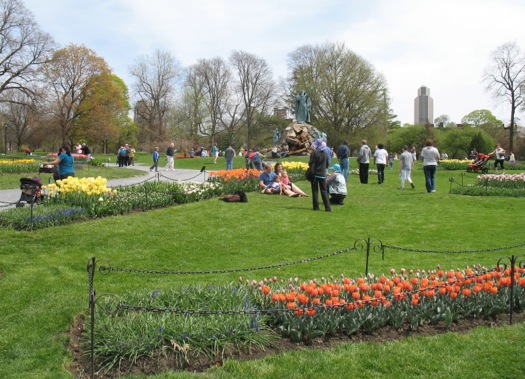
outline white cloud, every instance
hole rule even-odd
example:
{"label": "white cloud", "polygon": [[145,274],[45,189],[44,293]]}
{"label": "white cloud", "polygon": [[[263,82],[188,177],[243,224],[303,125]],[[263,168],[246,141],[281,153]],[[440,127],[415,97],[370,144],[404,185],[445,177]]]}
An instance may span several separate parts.
{"label": "white cloud", "polygon": [[490,109],[499,119],[508,120],[506,106],[495,106],[481,82],[483,70],[489,63],[490,53],[503,43],[515,40],[525,52],[525,38],[521,25],[525,15],[525,3],[521,0],[443,0],[436,2],[413,0],[346,0],[306,0],[299,2],[272,0],[261,2],[249,2],[242,0],[188,0],[184,2],[169,0],[93,0],[86,2],[63,0],[44,2],[40,0],[25,0],[25,4],[34,14],[41,26],[63,45],[70,43],[84,44],[106,59],[115,72],[126,81],[130,80],[128,68],[139,56],[151,54],[156,49],[169,51],[186,66],[193,64],[199,59],[220,56],[226,59],[233,50],[244,50],[266,59],[276,75],[286,75],[288,54],[301,45],[329,42],[344,42],[347,47],[369,62],[384,75],[389,85],[393,110],[402,122],[413,123],[413,101],[421,84],[428,86],[434,99],[435,117],[445,113],[458,123],[463,116],[476,109]]}

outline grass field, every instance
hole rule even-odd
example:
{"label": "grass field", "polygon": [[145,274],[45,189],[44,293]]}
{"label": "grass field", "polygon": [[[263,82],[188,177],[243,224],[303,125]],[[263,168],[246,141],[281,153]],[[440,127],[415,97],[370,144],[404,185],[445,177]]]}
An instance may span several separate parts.
{"label": "grass field", "polygon": [[[386,171],[384,185],[378,185],[372,176],[368,185],[360,185],[357,175],[350,176],[346,204],[330,213],[312,211],[311,197],[293,198],[250,193],[248,204],[227,204],[214,199],[164,209],[96,220],[32,232],[0,231],[0,293],[2,301],[0,314],[0,378],[71,378],[66,366],[71,363],[71,356],[64,346],[68,343],[68,330],[75,317],[88,309],[88,282],[86,265],[89,258],[95,257],[99,263],[126,268],[195,271],[222,270],[257,267],[315,257],[353,246],[355,241],[369,238],[379,240],[386,245],[413,249],[421,251],[386,250],[384,262],[378,252],[371,254],[369,271],[376,274],[387,273],[390,268],[433,269],[439,264],[444,270],[478,264],[493,266],[501,256],[524,253],[524,247],[508,250],[499,248],[524,244],[524,198],[471,197],[448,194],[450,177],[458,176],[459,172],[437,171],[437,193],[427,194],[424,189],[423,171],[418,166],[413,174],[416,190],[398,190],[398,170]],[[154,378],[414,378],[424,376],[438,378],[506,378],[522,376],[525,367],[522,344],[525,339],[525,325],[516,325],[497,328],[478,328],[465,334],[448,333],[431,337],[414,337],[382,343],[345,343],[332,350],[304,350],[273,355],[261,360],[237,362],[231,361],[204,374],[180,373],[161,373]],[[168,288],[193,283],[225,283],[238,280],[240,273],[181,275],[97,274],[95,280],[96,295],[115,294],[134,289]],[[276,269],[263,269],[242,273],[243,278],[258,279],[275,275],[281,278],[298,277],[302,280],[341,275],[358,276],[364,273],[365,255],[355,252]],[[175,167],[213,170],[212,158],[176,159]],[[309,182],[296,183],[309,194]],[[149,154],[143,154],[138,161],[149,164]],[[234,167],[243,167],[244,161],[237,157]],[[219,158],[218,170],[225,167],[224,159]],[[118,175],[132,170],[114,170]],[[469,251],[495,249],[487,252]],[[357,168],[353,160],[350,169]]]}

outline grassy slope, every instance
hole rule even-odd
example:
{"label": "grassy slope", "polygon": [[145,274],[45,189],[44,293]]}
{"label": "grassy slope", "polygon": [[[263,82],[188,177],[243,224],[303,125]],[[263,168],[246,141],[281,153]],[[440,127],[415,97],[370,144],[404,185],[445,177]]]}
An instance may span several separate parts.
{"label": "grassy slope", "polygon": [[[0,293],[3,301],[0,310],[0,378],[70,378],[63,366],[71,359],[63,347],[67,340],[67,330],[74,316],[87,310],[88,294],[86,263],[91,256],[120,267],[185,270],[211,270],[261,266],[321,255],[352,246],[355,240],[371,237],[392,246],[439,250],[486,249],[523,243],[523,210],[525,199],[487,198],[447,195],[451,172],[438,172],[438,193],[426,194],[423,189],[423,172],[417,169],[414,175],[416,190],[397,191],[397,171],[387,171],[385,184],[360,185],[356,176],[350,176],[348,204],[329,213],[311,211],[311,198],[289,198],[252,193],[247,204],[229,204],[213,200],[154,211],[98,220],[29,233],[0,230],[0,238],[5,241],[0,248]],[[517,325],[509,328],[476,330],[464,336],[451,334],[429,338],[415,338],[382,344],[358,345],[346,344],[332,351],[310,351],[276,355],[257,362],[232,362],[213,372],[214,377],[328,377],[416,377],[423,374],[438,377],[475,377],[481,367],[488,377],[512,377],[525,368],[522,360],[509,358],[522,352],[519,342],[525,338],[525,326]],[[94,284],[98,295],[121,292],[127,289],[166,287],[198,282],[226,282],[235,280],[240,276],[258,279],[268,276],[309,278],[342,274],[358,275],[364,272],[364,252],[353,252],[312,262],[275,269],[217,275],[157,276],[113,274],[104,276],[97,274]],[[492,266],[500,256],[521,253],[523,248],[510,251],[463,254],[435,254],[387,249],[384,262],[377,252],[371,255],[370,272],[385,273],[392,267],[431,269],[439,264],[446,269],[479,263]],[[166,378],[195,376],[184,373],[158,376]],[[309,192],[308,182],[299,182],[300,187]],[[200,166],[203,161],[190,163]]]}

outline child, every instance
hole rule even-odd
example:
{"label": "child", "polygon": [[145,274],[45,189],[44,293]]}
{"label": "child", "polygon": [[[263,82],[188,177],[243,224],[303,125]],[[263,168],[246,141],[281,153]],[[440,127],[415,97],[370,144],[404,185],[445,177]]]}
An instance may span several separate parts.
{"label": "child", "polygon": [[281,182],[281,178],[278,174],[274,179],[273,182],[266,186],[262,193],[271,194],[285,194],[289,196],[290,197],[296,197],[300,195],[293,192],[288,188],[290,187],[285,185]]}
{"label": "child", "polygon": [[271,183],[266,186],[262,191],[262,193],[271,194],[282,194],[280,177],[276,176]]}
{"label": "child", "polygon": [[289,181],[289,177],[286,170],[285,172],[284,170],[280,173],[281,179],[281,181],[282,185],[289,189],[300,196],[307,196],[301,189],[294,184]]}
{"label": "child", "polygon": [[152,155],[153,160],[153,164],[150,168],[150,171],[153,171],[153,168],[155,168],[155,172],[158,172],[158,167],[159,155],[158,150],[159,152],[159,147],[155,147],[155,148]]}

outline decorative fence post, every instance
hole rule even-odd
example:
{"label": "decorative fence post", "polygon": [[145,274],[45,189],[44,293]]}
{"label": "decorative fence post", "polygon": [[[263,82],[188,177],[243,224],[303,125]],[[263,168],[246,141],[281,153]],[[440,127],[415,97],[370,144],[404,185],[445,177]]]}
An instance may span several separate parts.
{"label": "decorative fence post", "polygon": [[30,205],[30,212],[31,228],[30,230],[32,231],[34,228],[34,214],[33,210],[34,206],[34,198],[33,198]]}
{"label": "decorative fence post", "polygon": [[204,166],[203,165],[200,171],[200,173],[203,173],[203,182],[206,182],[206,167]]}
{"label": "decorative fence post", "polygon": [[365,247],[362,242],[366,243],[366,257],[365,272],[367,276],[369,272],[369,265],[369,259],[371,248],[375,252],[381,251],[382,256],[382,260],[384,260],[384,246],[380,240],[373,240],[369,237],[365,240],[356,240],[354,243],[354,249],[359,250],[363,250]]}
{"label": "decorative fence post", "polygon": [[502,263],[503,260],[509,260],[511,266],[510,269],[510,281],[511,279],[510,288],[509,311],[509,323],[511,326],[513,322],[512,320],[513,316],[514,304],[514,298],[515,280],[514,276],[516,263],[520,268],[523,268],[524,262],[518,259],[525,257],[525,255],[511,255],[510,257],[506,256],[499,259],[497,263],[497,267],[502,266],[506,271],[507,267],[507,263]]}
{"label": "decorative fence post", "polygon": [[94,362],[94,339],[95,317],[95,308],[96,298],[95,291],[93,283],[94,282],[95,266],[95,257],[88,260],[87,269],[88,273],[89,287],[89,304],[91,319],[91,347],[91,378],[94,378],[95,373]]}

